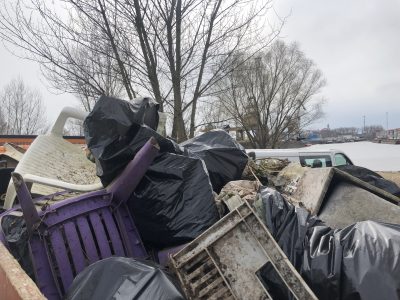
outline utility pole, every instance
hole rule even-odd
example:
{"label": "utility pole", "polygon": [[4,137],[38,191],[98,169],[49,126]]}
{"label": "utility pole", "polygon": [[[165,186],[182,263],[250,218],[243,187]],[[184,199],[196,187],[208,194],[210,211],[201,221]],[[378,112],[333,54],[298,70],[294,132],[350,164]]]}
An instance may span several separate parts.
{"label": "utility pole", "polygon": [[386,112],[386,138],[388,138],[388,112]]}
{"label": "utility pole", "polygon": [[363,117],[363,134],[365,134],[365,114]]}
{"label": "utility pole", "polygon": [[386,112],[386,128],[388,131],[388,112]]}

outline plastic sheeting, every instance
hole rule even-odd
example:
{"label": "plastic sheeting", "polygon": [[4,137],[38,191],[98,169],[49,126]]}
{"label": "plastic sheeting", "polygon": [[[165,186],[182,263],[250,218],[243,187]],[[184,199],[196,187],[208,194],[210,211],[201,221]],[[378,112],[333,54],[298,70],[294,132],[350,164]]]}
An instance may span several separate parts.
{"label": "plastic sheeting", "polygon": [[180,300],[185,299],[182,293],[170,275],[158,267],[147,262],[138,261],[130,258],[116,257],[112,257],[97,262],[84,269],[74,280],[65,298],[69,300],[96,300],[100,299],[107,300],[115,299],[124,300],[146,300],[150,299],[169,300]]}
{"label": "plastic sheeting", "polygon": [[368,183],[386,191],[400,198],[400,187],[393,182],[385,179],[380,175],[366,168],[352,165],[344,165],[342,166],[335,167]]}
{"label": "plastic sheeting", "polygon": [[185,154],[186,156],[203,159],[207,168],[214,191],[219,193],[223,186],[227,183],[231,181],[240,179],[248,161],[248,157],[243,147],[238,143],[226,132],[222,130],[213,130],[191,139],[180,144],[185,150]]}
{"label": "plastic sheeting", "polygon": [[128,203],[144,243],[157,248],[163,248],[183,244],[195,238],[218,220],[219,216],[214,200],[212,189],[204,164],[201,160],[174,154],[165,153],[155,159],[135,191]]}
{"label": "plastic sheeting", "polygon": [[359,222],[340,230],[333,230],[316,217],[312,216],[303,208],[296,208],[290,204],[275,190],[264,187],[260,190],[264,209],[265,223],[280,246],[293,264],[319,299],[400,299],[400,225],[379,223],[371,221]]}
{"label": "plastic sheeting", "polygon": [[154,130],[157,126],[158,122],[158,106],[145,97],[133,103],[110,97],[102,96],[95,105],[92,111],[87,117],[84,122],[84,129],[86,142],[95,160],[97,168],[97,174],[104,185],[108,185],[125,167],[129,161],[133,158],[137,151],[152,137],[155,137],[160,147],[160,152],[182,153],[178,145],[173,141],[163,137]]}

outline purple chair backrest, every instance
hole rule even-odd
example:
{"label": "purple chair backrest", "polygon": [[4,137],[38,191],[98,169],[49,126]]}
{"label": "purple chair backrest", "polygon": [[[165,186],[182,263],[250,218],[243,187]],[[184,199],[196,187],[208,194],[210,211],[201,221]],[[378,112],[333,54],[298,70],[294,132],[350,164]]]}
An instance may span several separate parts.
{"label": "purple chair backrest", "polygon": [[65,200],[49,206],[45,210],[38,213],[34,205],[30,194],[21,176],[13,172],[13,179],[17,193],[30,236],[29,243],[29,248],[35,274],[35,280],[39,288],[48,299],[61,299],[68,289],[76,275],[89,265],[99,260],[112,256],[120,256],[140,258],[147,258],[147,254],[126,204],[127,201],[156,155],[159,149],[155,139],[150,139],[135,156],[118,178],[111,183],[106,189],[89,193]]}

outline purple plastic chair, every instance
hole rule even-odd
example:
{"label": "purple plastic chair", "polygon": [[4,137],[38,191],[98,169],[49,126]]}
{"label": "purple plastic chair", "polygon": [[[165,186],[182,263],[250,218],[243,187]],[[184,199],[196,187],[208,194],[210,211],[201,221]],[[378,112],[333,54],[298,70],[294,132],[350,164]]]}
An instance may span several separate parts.
{"label": "purple plastic chair", "polygon": [[157,142],[152,137],[142,148],[119,176],[105,189],[70,198],[49,206],[39,213],[35,207],[28,189],[21,176],[14,172],[12,176],[28,231],[30,235],[29,244],[29,250],[35,274],[36,283],[44,295],[49,299],[60,299],[67,291],[75,276],[87,266],[99,260],[112,256],[120,256],[146,259],[148,255],[143,245],[131,215],[126,205],[127,201],[156,155],[159,149]]}

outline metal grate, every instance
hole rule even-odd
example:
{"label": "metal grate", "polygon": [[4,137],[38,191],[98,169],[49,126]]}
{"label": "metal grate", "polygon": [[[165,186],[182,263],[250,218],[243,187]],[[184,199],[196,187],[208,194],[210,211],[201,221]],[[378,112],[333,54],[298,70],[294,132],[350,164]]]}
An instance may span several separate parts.
{"label": "metal grate", "polygon": [[186,294],[189,299],[268,299],[293,297],[293,299],[317,299],[311,290],[302,279],[261,221],[248,204],[244,203],[211,227],[179,252],[172,257],[171,262]]}
{"label": "metal grate", "polygon": [[204,251],[189,262],[182,268],[183,276],[187,286],[190,286],[194,296],[198,299],[235,299],[229,289],[223,278],[209,255]]}

